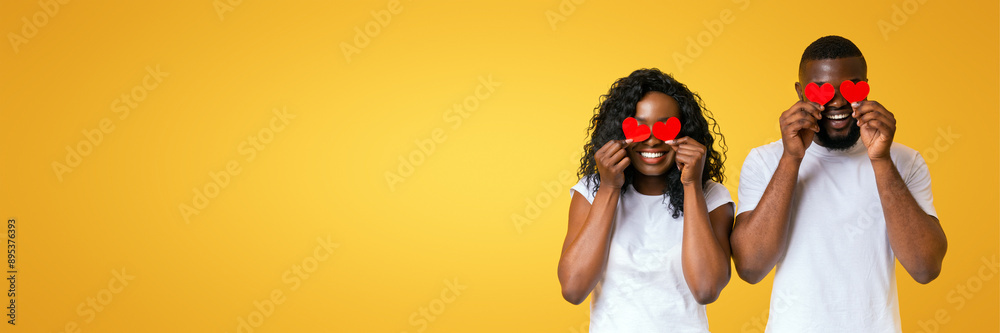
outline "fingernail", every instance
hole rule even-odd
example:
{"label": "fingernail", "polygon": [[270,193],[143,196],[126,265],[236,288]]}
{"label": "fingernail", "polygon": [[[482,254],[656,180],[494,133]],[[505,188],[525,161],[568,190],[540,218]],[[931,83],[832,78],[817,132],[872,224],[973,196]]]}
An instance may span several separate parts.
{"label": "fingernail", "polygon": [[665,141],[666,144],[670,145],[674,144],[674,140],[669,140]]}
{"label": "fingernail", "polygon": [[856,108],[860,106],[860,102],[855,102],[851,103],[852,107]]}
{"label": "fingernail", "polygon": [[626,143],[630,143],[634,141],[631,139],[626,139],[625,141]]}

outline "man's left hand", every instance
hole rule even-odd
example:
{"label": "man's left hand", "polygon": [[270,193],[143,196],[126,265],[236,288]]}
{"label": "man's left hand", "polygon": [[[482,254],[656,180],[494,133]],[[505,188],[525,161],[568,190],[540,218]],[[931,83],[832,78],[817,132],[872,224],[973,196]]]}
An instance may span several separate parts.
{"label": "man's left hand", "polygon": [[868,100],[852,103],[854,111],[852,115],[857,120],[860,127],[860,138],[866,147],[870,160],[888,160],[890,157],[890,149],[896,128],[896,121],[893,114],[887,110],[879,102]]}

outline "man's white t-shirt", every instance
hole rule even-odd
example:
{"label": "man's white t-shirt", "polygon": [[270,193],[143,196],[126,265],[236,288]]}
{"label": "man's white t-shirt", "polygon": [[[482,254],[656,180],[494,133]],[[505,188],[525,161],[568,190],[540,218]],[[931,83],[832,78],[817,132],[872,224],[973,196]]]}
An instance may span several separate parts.
{"label": "man's white t-shirt", "polygon": [[[800,165],[797,181],[790,208],[789,236],[787,250],[776,266],[766,332],[901,332],[895,275],[895,257],[889,244],[886,226],[873,169],[865,145],[859,140],[852,148],[840,151],[831,150],[814,143],[810,145]],[[737,215],[755,209],[777,166],[783,151],[781,140],[751,150],[742,166],[738,194],[739,199]],[[928,214],[937,217],[932,201],[931,182],[927,166],[917,151],[893,142],[890,151],[891,158],[918,205]]]}
{"label": "man's white t-shirt", "polygon": [[[619,201],[615,213],[607,265],[603,276],[596,286],[591,297],[590,333],[611,332],[708,332],[708,324],[705,306],[696,302],[684,279],[681,262],[681,247],[683,231],[683,215],[673,219],[667,196],[661,195],[644,195],[637,192],[631,185],[623,189],[624,195]],[[704,191],[706,205],[709,212],[722,205],[733,202],[729,191],[722,185],[709,181]],[[594,199],[593,184],[588,188],[585,178],[571,188],[571,195],[583,195],[592,204]]]}

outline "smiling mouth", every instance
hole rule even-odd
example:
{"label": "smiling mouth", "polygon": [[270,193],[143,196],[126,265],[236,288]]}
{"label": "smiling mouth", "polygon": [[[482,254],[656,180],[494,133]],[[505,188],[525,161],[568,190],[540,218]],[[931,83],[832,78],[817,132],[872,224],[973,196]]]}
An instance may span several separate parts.
{"label": "smiling mouth", "polygon": [[825,115],[824,117],[828,119],[835,120],[839,120],[848,118],[851,115],[844,113],[846,114],[832,115]]}
{"label": "smiling mouth", "polygon": [[640,155],[644,158],[648,158],[652,159],[653,158],[657,158],[662,156],[665,155],[665,152],[639,152]]}

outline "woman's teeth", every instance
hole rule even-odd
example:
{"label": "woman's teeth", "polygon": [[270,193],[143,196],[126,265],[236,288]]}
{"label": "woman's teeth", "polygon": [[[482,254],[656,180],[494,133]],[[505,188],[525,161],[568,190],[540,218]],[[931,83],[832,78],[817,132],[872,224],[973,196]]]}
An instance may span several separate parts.
{"label": "woman's teeth", "polygon": [[842,114],[838,115],[827,115],[826,118],[833,120],[838,120],[847,118],[850,115],[848,114]]}
{"label": "woman's teeth", "polygon": [[662,156],[666,153],[662,152],[640,152],[640,155],[645,158],[657,158]]}

